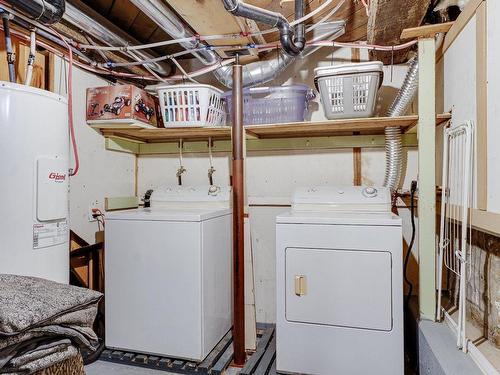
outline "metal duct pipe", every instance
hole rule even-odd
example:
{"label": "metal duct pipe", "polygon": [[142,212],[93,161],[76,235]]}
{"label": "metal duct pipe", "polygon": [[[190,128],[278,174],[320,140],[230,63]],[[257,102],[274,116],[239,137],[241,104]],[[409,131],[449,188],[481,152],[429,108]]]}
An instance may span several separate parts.
{"label": "metal duct pipe", "polygon": [[[386,153],[386,169],[385,173],[384,186],[388,187],[392,190],[396,190],[399,185],[402,170],[403,160],[403,156],[401,130],[399,127],[389,127],[385,129],[386,143],[385,147]],[[404,115],[416,95],[418,88],[418,58],[410,59],[408,71],[401,88],[389,109],[387,115],[389,117],[395,117]]]}
{"label": "metal duct pipe", "polygon": [[34,19],[43,24],[50,25],[60,21],[65,11],[65,0],[6,0],[6,3],[11,6],[13,10],[19,11],[29,17]]}
{"label": "metal duct pipe", "polygon": [[[169,9],[163,1],[159,0],[129,0],[135,5],[161,28],[174,39],[193,38],[192,40],[178,43],[187,50],[199,47],[193,32]],[[220,59],[218,55],[214,52],[209,50],[195,52],[191,53],[205,65],[211,65],[217,63]]]}
{"label": "metal duct pipe", "polygon": [[[138,44],[140,43],[124,33],[117,30],[105,19],[92,11],[83,4],[79,3],[77,7],[71,3],[67,3],[65,13],[63,19],[69,23],[77,27],[82,31],[110,46],[119,45],[126,46],[130,44]],[[172,69],[170,65],[165,63],[149,63],[144,65],[150,68],[160,75],[167,76],[171,73]],[[142,50],[138,50],[133,53],[141,59],[148,60],[157,57],[152,54]]]}
{"label": "metal duct pipe", "polygon": [[[157,0],[130,0],[137,6],[161,28],[174,39],[187,38],[192,38],[192,40],[181,43],[184,48],[189,49],[196,48],[197,44],[194,32],[170,10],[164,2]],[[254,86],[268,82],[276,78],[294,59],[285,53],[281,52],[272,54],[270,58],[243,66],[243,86],[246,87]],[[341,36],[345,31],[345,21],[335,21],[323,24],[321,39]],[[229,66],[224,66],[214,71],[214,75],[221,84],[229,88],[232,88],[232,68]],[[193,53],[204,65],[212,65],[221,61],[221,58],[213,51],[207,50]],[[318,48],[311,46],[304,49],[303,54],[307,54],[312,52]],[[314,33],[319,32],[319,28],[315,28]],[[316,35],[313,39],[320,39]],[[332,26],[326,31],[327,26]]]}
{"label": "metal duct pipe", "polygon": [[[287,54],[282,50],[272,52],[270,56],[264,60],[254,62],[243,66],[243,83],[244,87],[251,87],[266,83],[275,79],[296,59]],[[326,26],[330,26],[328,31],[320,36],[315,36],[311,39],[315,40],[318,39],[337,38],[345,33],[345,21],[333,21],[322,25]],[[227,66],[218,69],[213,73],[220,83],[229,88],[232,88],[232,72],[231,67]],[[308,55],[316,51],[318,47],[312,46],[306,46],[300,56]]]}
{"label": "metal duct pipe", "polygon": [[[273,12],[249,4],[243,3],[239,0],[222,0],[226,10],[236,16],[246,18],[278,28],[280,35],[280,39],[283,50],[290,56],[296,56],[301,53],[305,45],[305,26],[303,23],[296,26],[295,33],[289,22],[281,13]],[[304,0],[295,0],[295,19],[303,18],[304,12]]]}

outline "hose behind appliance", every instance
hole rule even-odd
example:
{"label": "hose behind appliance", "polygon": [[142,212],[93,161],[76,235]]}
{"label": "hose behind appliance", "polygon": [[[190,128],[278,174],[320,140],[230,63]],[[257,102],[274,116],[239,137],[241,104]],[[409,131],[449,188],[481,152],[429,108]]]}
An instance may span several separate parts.
{"label": "hose behind appliance", "polygon": [[[402,136],[401,127],[387,127],[385,130],[386,142],[385,146],[386,154],[386,168],[385,173],[384,186],[390,188],[392,192],[398,188],[401,177],[403,161]],[[404,115],[415,96],[418,88],[418,74],[419,66],[417,57],[410,59],[408,71],[401,88],[389,109],[387,115],[389,117],[396,117]]]}

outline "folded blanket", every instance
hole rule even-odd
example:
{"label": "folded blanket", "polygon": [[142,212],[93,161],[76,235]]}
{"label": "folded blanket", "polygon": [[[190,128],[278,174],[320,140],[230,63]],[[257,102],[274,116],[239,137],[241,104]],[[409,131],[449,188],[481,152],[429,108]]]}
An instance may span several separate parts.
{"label": "folded blanket", "polygon": [[93,323],[97,313],[98,303],[103,294],[98,292],[37,278],[12,275],[0,275],[0,373],[29,374],[38,371],[75,355],[81,349],[95,350],[98,346],[98,339],[92,328]]}

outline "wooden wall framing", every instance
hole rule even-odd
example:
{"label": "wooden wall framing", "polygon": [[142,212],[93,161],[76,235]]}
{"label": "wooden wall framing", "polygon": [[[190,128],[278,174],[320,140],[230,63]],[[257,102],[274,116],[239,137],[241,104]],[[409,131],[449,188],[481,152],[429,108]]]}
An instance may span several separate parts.
{"label": "wooden wall framing", "polygon": [[[50,54],[46,51],[37,51],[34,66],[31,86],[38,88],[50,90],[51,79],[50,75],[51,69],[49,69],[51,62]],[[17,83],[24,83],[26,66],[27,66],[30,47],[18,38],[14,37],[12,39],[13,47],[16,57],[16,61],[15,66]],[[9,79],[7,62],[6,57],[4,33],[0,30],[0,81],[8,81]]]}

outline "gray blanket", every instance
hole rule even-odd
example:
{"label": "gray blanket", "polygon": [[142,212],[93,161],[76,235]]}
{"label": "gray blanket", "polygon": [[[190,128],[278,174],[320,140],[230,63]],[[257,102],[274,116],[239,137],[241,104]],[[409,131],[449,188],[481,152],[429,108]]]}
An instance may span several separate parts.
{"label": "gray blanket", "polygon": [[93,323],[97,313],[98,302],[103,295],[99,292],[58,283],[38,278],[1,274],[0,279],[0,374],[28,374],[38,371],[75,355],[81,347],[94,351],[98,345],[98,340],[92,328]]}

